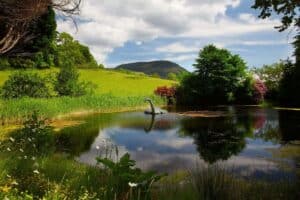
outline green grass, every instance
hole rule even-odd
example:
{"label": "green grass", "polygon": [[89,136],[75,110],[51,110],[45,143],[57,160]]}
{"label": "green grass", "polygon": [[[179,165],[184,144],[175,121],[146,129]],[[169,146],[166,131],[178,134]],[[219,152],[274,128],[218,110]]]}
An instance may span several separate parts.
{"label": "green grass", "polygon": [[[96,95],[100,95],[109,93],[115,96],[143,96],[152,95],[154,90],[159,86],[170,86],[177,83],[173,81],[156,78],[150,77],[137,73],[123,73],[110,70],[89,69],[85,70],[80,70],[80,79],[84,81],[89,81],[93,83],[97,86],[96,91]],[[5,81],[8,77],[13,71],[0,71],[0,86],[2,86]],[[57,72],[59,70],[54,68],[47,70],[39,70],[38,72],[44,76],[48,76],[49,74]],[[36,69],[31,71],[37,71]]]}
{"label": "green grass", "polygon": [[[28,114],[35,110],[38,111],[41,116],[48,118],[54,118],[76,112],[83,114],[87,112],[97,112],[97,113],[122,111],[139,109],[148,105],[144,101],[145,96],[116,96],[108,94],[104,94],[100,95],[96,95],[77,97],[64,97],[45,99],[37,99],[27,98],[15,100],[4,100],[0,101],[0,123],[5,124],[14,122],[15,123],[22,123]],[[151,96],[155,103],[160,105],[163,104],[163,100],[155,96]]]}
{"label": "green grass", "polygon": [[299,199],[300,194],[299,191],[299,183],[289,179],[283,180],[278,180],[275,182],[269,182],[264,180],[246,179],[233,175],[234,167],[227,168],[215,165],[210,165],[206,167],[198,167],[194,169],[180,181],[172,176],[167,177],[157,190],[153,190],[153,196],[157,199],[171,200],[175,199],[186,200],[197,200],[201,199],[205,200],[210,199],[238,200],[243,199],[254,199],[252,200],[261,199]]}
{"label": "green grass", "polygon": [[[0,123],[4,124],[14,122],[14,123],[23,121],[26,115],[34,110],[39,110],[40,114],[48,118],[54,118],[61,115],[65,115],[74,112],[84,112],[88,111],[97,112],[110,112],[130,110],[140,108],[147,105],[144,101],[144,97],[150,97],[155,99],[157,104],[163,104],[162,100],[156,97],[154,97],[153,92],[158,86],[171,85],[176,84],[176,82],[172,81],[149,77],[142,74],[134,73],[124,73],[107,70],[99,70],[90,69],[86,70],[80,70],[80,79],[84,81],[89,81],[96,85],[97,87],[94,95],[85,96],[77,98],[61,97],[46,99],[33,99],[29,98],[14,100],[0,100]],[[5,81],[13,71],[0,71],[0,87]],[[45,77],[57,72],[59,69],[54,69],[42,70],[31,70],[36,71]]]}

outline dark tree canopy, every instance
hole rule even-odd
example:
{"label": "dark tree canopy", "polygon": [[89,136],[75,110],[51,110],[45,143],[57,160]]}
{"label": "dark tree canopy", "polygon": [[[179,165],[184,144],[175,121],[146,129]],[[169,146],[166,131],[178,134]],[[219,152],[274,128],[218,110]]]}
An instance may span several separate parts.
{"label": "dark tree canopy", "polygon": [[0,55],[8,53],[14,49],[17,46],[26,44],[36,38],[37,36],[32,33],[31,29],[34,24],[38,23],[40,17],[49,11],[49,7],[53,8],[60,12],[64,13],[67,15],[78,14],[81,0],[0,0]]}
{"label": "dark tree canopy", "polygon": [[272,14],[275,13],[281,16],[281,25],[277,27],[279,31],[283,31],[292,26],[296,27],[298,30],[300,26],[300,1],[298,0],[255,0],[255,4],[252,7],[252,8],[261,10],[260,11],[260,13],[259,17],[263,19],[271,17]]}
{"label": "dark tree canopy", "polygon": [[239,88],[244,87],[244,83],[247,78],[246,64],[238,55],[234,55],[226,49],[222,49],[218,48],[213,45],[208,45],[201,50],[194,66],[196,68],[196,72],[193,74],[184,78],[181,83],[181,85],[178,90],[178,95],[177,102],[180,104],[198,105],[207,104],[224,104],[231,103],[235,101],[237,96],[237,92]]}

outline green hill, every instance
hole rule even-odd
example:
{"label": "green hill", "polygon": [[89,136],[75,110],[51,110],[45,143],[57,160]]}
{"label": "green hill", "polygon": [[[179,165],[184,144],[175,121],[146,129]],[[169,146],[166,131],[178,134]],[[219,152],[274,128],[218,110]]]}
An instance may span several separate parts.
{"label": "green hill", "polygon": [[178,74],[182,72],[186,72],[187,70],[184,69],[184,68],[177,64],[169,61],[153,61],[149,62],[140,62],[124,64],[120,65],[115,68],[116,69],[120,70],[120,69],[133,71],[140,72],[144,73],[148,75],[158,74],[159,76],[163,78],[167,78],[168,73],[173,73]]}

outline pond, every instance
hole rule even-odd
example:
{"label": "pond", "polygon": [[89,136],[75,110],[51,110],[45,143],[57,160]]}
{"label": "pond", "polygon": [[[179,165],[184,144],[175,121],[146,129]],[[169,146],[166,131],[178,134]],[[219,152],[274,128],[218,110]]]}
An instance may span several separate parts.
{"label": "pond", "polygon": [[[297,179],[300,166],[300,111],[268,109],[256,107],[224,107],[208,108],[212,111],[222,111],[222,116],[210,115],[202,117],[196,117],[181,115],[175,111],[171,111],[167,114],[154,116],[146,115],[142,111],[136,112],[101,114],[72,118],[73,120],[84,121],[82,124],[61,130],[57,137],[57,151],[66,153],[77,161],[91,165],[95,165],[97,156],[108,154],[115,159],[128,152],[137,163],[137,166],[145,170],[153,170],[170,173],[183,170],[190,170],[200,165],[217,164],[232,167],[233,171],[240,176],[270,180],[277,180],[283,178]],[[108,153],[108,146],[112,147]]]}

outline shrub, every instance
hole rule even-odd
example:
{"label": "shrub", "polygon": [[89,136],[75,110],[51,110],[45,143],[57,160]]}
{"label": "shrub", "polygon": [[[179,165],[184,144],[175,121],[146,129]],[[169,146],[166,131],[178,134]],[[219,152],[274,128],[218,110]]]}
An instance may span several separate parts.
{"label": "shrub", "polygon": [[84,82],[80,82],[79,79],[79,74],[78,70],[74,67],[68,66],[64,66],[66,67],[61,68],[60,72],[57,75],[57,79],[54,87],[59,96],[80,96],[84,95],[88,93],[92,93],[93,91],[94,86],[90,83]]}
{"label": "shrub", "polygon": [[0,58],[0,70],[6,69],[10,68],[10,64],[7,58],[1,57]]}
{"label": "shrub", "polygon": [[50,92],[45,79],[41,78],[37,73],[26,72],[24,71],[20,71],[11,75],[7,81],[4,84],[2,88],[1,95],[2,97],[7,99],[14,98],[30,97],[35,98],[41,98],[50,97]]}
{"label": "shrub", "polygon": [[174,87],[160,86],[162,87],[157,87],[157,88],[154,92],[154,94],[166,99],[167,99],[167,101],[169,105],[174,103],[176,91],[176,88]]}
{"label": "shrub", "polygon": [[12,68],[19,69],[28,69],[33,68],[35,67],[35,63],[30,59],[22,58],[16,57],[18,58],[14,58],[10,59],[10,64]]}
{"label": "shrub", "polygon": [[266,86],[261,80],[257,79],[258,80],[255,80],[253,87],[253,99],[255,103],[259,103],[263,101],[267,91],[267,87]]}
{"label": "shrub", "polygon": [[35,54],[34,60],[36,64],[36,67],[39,69],[45,69],[50,67],[49,62],[48,64],[44,58],[44,56],[43,52],[39,52]]}

